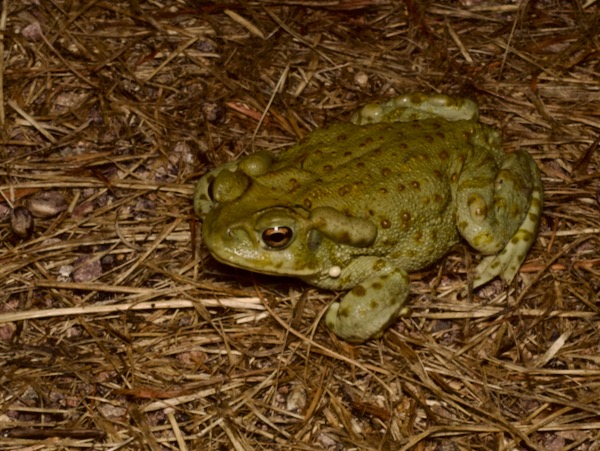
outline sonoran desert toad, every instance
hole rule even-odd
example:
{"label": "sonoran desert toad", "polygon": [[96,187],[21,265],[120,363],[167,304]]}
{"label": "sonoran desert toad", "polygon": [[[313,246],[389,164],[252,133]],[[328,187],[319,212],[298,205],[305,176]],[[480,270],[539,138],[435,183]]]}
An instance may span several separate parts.
{"label": "sonoran desert toad", "polygon": [[325,324],[342,339],[356,344],[378,336],[406,310],[404,306],[409,290],[409,273],[426,267],[442,258],[461,237],[485,256],[476,269],[473,286],[477,287],[498,276],[508,282],[513,279],[534,240],[542,208],[542,188],[538,167],[526,151],[503,152],[499,133],[478,122],[478,107],[473,101],[441,95],[412,94],[395,98],[383,104],[368,104],[353,116],[351,123],[342,123],[316,130],[295,146],[277,155],[261,151],[221,166],[204,176],[197,185],[194,202],[195,211],[203,220],[203,239],[213,257],[226,264],[262,273],[297,277],[317,287],[335,290],[349,290],[340,302],[332,303],[326,315]]}

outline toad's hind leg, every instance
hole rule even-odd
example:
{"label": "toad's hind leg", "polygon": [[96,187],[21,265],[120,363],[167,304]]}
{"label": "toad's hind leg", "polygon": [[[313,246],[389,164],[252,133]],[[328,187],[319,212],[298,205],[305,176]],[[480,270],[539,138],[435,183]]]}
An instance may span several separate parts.
{"label": "toad's hind leg", "polygon": [[[466,189],[459,188],[458,199],[458,223],[460,232],[474,248],[488,255],[478,265],[475,272],[474,287],[481,286],[498,275],[508,283],[514,278],[534,241],[541,213],[543,193],[539,170],[531,156],[522,150],[507,154],[492,184],[481,186],[465,183]],[[487,199],[493,200],[488,206]]]}

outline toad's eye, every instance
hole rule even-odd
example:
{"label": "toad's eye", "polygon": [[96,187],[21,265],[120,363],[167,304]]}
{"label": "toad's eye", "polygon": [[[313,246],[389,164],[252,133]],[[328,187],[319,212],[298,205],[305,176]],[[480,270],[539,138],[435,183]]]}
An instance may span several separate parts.
{"label": "toad's eye", "polygon": [[274,227],[263,230],[262,237],[263,241],[267,246],[271,248],[280,249],[286,247],[291,241],[293,236],[293,232],[291,228],[287,227]]}

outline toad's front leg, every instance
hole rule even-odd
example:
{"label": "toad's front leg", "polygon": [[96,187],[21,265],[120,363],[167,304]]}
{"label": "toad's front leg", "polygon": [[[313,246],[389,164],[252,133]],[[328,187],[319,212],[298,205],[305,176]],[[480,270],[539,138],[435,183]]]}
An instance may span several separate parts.
{"label": "toad's front leg", "polygon": [[407,313],[408,309],[403,307],[409,291],[409,278],[406,272],[387,260],[375,257],[360,257],[345,268],[340,276],[352,280],[363,280],[356,285],[343,297],[342,301],[333,303],[328,309],[325,320],[327,325],[337,336],[351,343],[361,343],[372,338],[379,338],[388,326],[400,316]]}

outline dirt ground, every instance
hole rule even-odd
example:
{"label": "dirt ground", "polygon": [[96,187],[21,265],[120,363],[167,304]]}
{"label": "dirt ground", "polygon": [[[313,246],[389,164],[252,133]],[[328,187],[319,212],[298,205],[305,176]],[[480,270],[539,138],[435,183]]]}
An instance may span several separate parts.
{"label": "dirt ground", "polygon": [[[600,176],[600,2],[596,0],[487,1],[345,0],[232,1],[4,0],[0,20],[0,449],[5,450],[551,450],[600,450]],[[260,275],[220,265],[208,254],[191,207],[195,181],[217,165],[263,148],[277,153],[318,127],[347,119],[360,105],[411,92],[436,92],[472,98],[480,104],[482,122],[501,130],[506,151],[522,148],[535,157],[546,192],[540,232],[516,280],[508,286],[498,280],[472,291],[472,271],[481,256],[465,244],[457,245],[441,262],[411,275],[411,316],[398,321],[378,340],[354,346],[337,339],[319,322],[326,308],[340,293],[317,289],[297,280]]]}

